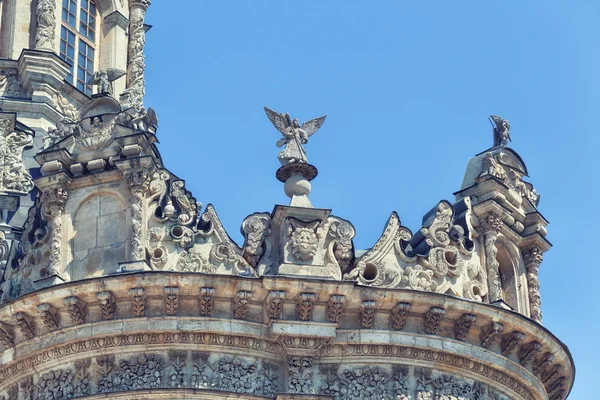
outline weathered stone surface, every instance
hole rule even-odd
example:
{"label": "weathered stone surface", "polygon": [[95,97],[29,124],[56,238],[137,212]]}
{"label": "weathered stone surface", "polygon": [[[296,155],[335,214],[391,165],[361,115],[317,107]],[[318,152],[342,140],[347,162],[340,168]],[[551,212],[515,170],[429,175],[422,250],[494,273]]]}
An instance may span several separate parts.
{"label": "weathered stone surface", "polygon": [[[0,71],[0,226],[0,357],[0,400],[95,398],[112,399],[320,399],[471,400],[564,400],[573,384],[574,367],[567,348],[542,326],[539,268],[550,243],[545,239],[547,222],[538,210],[540,196],[530,182],[524,160],[510,147],[510,126],[506,119],[492,115],[494,146],[471,159],[462,185],[453,201],[439,200],[424,216],[421,226],[411,232],[393,211],[380,238],[366,251],[355,249],[353,223],[311,204],[309,197],[318,168],[308,163],[303,144],[324,124],[325,116],[301,124],[289,116],[266,109],[268,118],[282,134],[277,175],[291,204],[275,206],[272,212],[252,213],[241,222],[243,242],[240,246],[229,236],[213,206],[200,204],[183,179],[168,170],[157,149],[157,112],[142,105],[145,92],[145,16],[150,0],[97,1],[96,41],[85,40],[94,46],[96,67],[83,88],[69,84],[69,67],[57,52],[63,23],[58,1],[3,2]],[[90,97],[88,85],[98,85],[98,93]]]}

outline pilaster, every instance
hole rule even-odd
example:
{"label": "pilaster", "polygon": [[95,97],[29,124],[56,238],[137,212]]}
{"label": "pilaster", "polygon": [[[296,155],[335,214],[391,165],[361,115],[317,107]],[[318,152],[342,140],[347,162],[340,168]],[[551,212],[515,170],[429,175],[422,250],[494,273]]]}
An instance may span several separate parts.
{"label": "pilaster", "polygon": [[530,313],[531,318],[537,322],[542,323],[542,318],[540,288],[539,278],[538,274],[540,265],[543,260],[543,254],[541,249],[537,247],[532,247],[522,252],[525,262],[529,297]]}

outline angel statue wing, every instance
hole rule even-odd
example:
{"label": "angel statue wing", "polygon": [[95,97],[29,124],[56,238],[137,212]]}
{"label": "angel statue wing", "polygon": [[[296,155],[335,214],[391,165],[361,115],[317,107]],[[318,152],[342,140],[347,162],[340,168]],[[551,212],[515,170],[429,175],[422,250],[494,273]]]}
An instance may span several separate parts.
{"label": "angel statue wing", "polygon": [[323,124],[326,118],[326,115],[323,115],[323,116],[312,119],[303,123],[301,129],[302,129],[307,133],[308,137],[312,136]]}
{"label": "angel statue wing", "polygon": [[265,106],[264,105],[264,109],[269,119],[272,123],[276,129],[282,133],[284,133],[285,129],[290,126],[289,116],[285,114],[281,114]]}
{"label": "angel statue wing", "polygon": [[100,83],[100,80],[98,74],[94,73],[95,74],[92,74],[86,83],[88,84],[86,85],[96,85]]}
{"label": "angel statue wing", "polygon": [[157,115],[155,111],[152,107],[149,107],[147,111],[146,119],[149,126],[158,126],[158,119]]}
{"label": "angel statue wing", "polygon": [[113,68],[108,68],[107,71],[106,70],[109,82],[112,82],[118,79],[126,74],[126,71],[118,69]]}
{"label": "angel statue wing", "polygon": [[503,124],[504,120],[503,118],[495,115],[491,115],[490,117],[493,121],[498,129],[502,128],[502,124]]}
{"label": "angel statue wing", "polygon": [[506,146],[508,141],[512,141],[510,134],[510,125],[507,120],[499,116],[491,115],[490,117],[493,121],[496,126],[494,128],[494,146],[498,146],[501,145]]}

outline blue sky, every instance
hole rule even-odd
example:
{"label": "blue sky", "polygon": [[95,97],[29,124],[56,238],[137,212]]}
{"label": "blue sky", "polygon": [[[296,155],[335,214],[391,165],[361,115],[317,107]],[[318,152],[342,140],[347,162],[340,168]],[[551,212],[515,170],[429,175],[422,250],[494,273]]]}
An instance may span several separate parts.
{"label": "blue sky", "polygon": [[577,367],[577,378],[570,400],[597,398],[599,348],[597,334],[600,303],[596,286],[600,281],[596,256],[598,223],[598,112],[600,108],[600,1],[422,1],[418,2],[334,0],[271,1],[263,0],[178,0],[153,2],[146,21],[154,26],[147,36],[147,105],[155,107],[160,117],[160,149],[167,167],[182,178],[200,202],[214,205],[229,233],[240,242],[239,226],[245,216],[255,211],[272,211],[274,204],[288,204],[282,184],[275,179],[279,134],[264,115],[263,104],[305,120],[328,113],[327,121],[306,147],[309,159],[321,172],[314,182],[311,197],[314,206],[333,209],[333,213],[351,221],[357,229],[356,247],[368,248],[378,239],[391,212],[398,211],[404,225],[415,231],[420,227],[421,217],[441,199],[453,199],[452,193],[459,189],[468,160],[493,144],[488,115],[498,114],[511,121],[512,146],[526,161],[532,182],[542,196],[540,210],[550,222],[548,239],[556,246],[547,253],[540,271],[545,325],[571,348]]}

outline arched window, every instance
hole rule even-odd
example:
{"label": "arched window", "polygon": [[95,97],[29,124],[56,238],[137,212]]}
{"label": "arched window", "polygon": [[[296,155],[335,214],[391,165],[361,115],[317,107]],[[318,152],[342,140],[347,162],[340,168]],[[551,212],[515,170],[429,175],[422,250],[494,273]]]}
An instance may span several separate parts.
{"label": "arched window", "polygon": [[514,311],[520,311],[519,307],[518,286],[514,263],[508,250],[503,246],[497,246],[497,260],[499,264],[499,276],[502,288],[502,300],[511,307]]}
{"label": "arched window", "polygon": [[92,85],[88,85],[87,83],[93,74],[96,60],[97,37],[96,30],[97,26],[96,22],[98,15],[98,11],[94,0],[62,0],[62,15],[60,49],[60,57],[70,64],[70,71],[67,77],[67,81],[75,86],[81,91],[89,95],[92,95]]}

